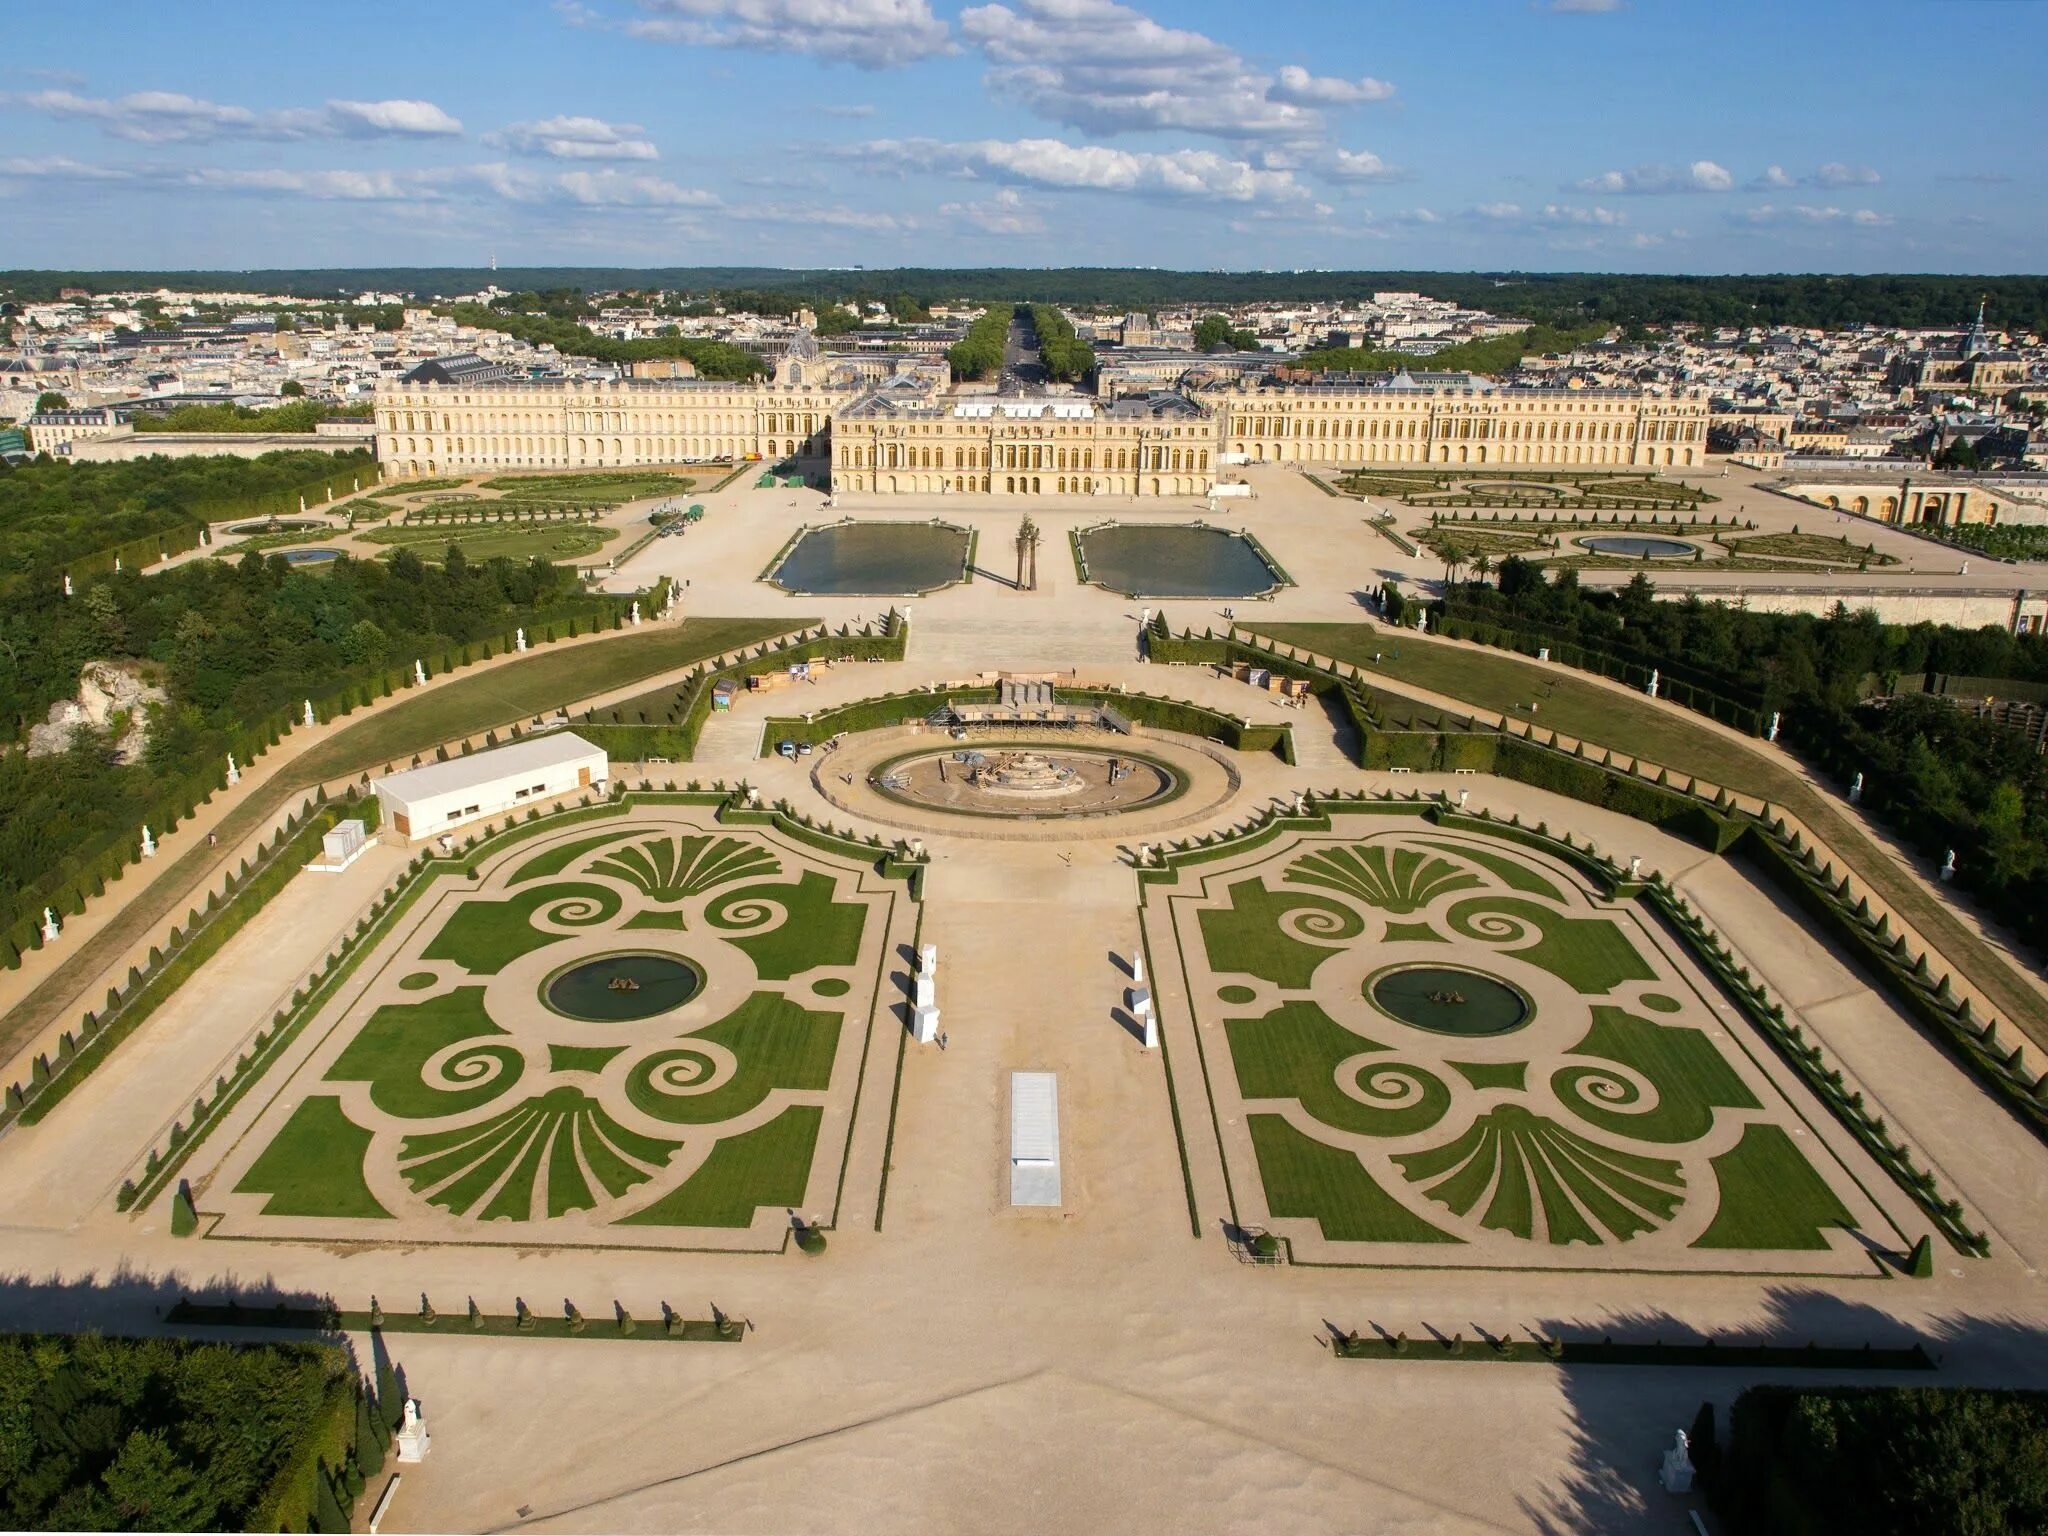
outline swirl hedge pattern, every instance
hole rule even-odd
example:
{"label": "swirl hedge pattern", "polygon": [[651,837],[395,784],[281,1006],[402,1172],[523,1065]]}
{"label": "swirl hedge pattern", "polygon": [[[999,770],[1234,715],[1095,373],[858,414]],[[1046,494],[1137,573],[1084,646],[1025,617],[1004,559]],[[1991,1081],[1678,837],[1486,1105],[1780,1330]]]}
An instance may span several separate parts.
{"label": "swirl hedge pattern", "polygon": [[[1809,1132],[1826,1114],[1757,1038],[1745,1038],[1710,1002],[1708,981],[1632,900],[1605,897],[1542,840],[1439,829],[1416,808],[1364,808],[1335,816],[1329,834],[1295,831],[1236,854],[1193,861],[1150,885],[1143,914],[1156,962],[1186,971],[1170,994],[1200,1038],[1175,1039],[1172,1005],[1162,1006],[1171,1064],[1181,1074],[1177,1045],[1196,1061],[1240,1222],[1280,1232],[1317,1263],[1452,1262],[1453,1249],[1486,1266],[1601,1264],[1654,1270],[1733,1264],[1763,1271],[1868,1272],[1855,1227],[1910,1241],[1867,1190],[1885,1182],[1854,1161],[1860,1152]],[[1388,978],[1412,980],[1391,1013]]]}
{"label": "swirl hedge pattern", "polygon": [[[871,866],[750,828],[718,828],[707,807],[649,805],[517,836],[470,872],[441,872],[317,1021],[318,1039],[273,1109],[257,1121],[240,1165],[231,1160],[230,1222],[288,1218],[305,1234],[375,1238],[381,1222],[427,1241],[489,1241],[496,1230],[522,1230],[521,1242],[660,1242],[663,1229],[745,1228],[764,1245],[786,1239],[785,1208],[836,1198],[839,1168],[853,1115],[826,1113],[859,1093],[869,1032],[890,1015],[880,987],[900,895],[877,892]],[[568,974],[641,996],[611,1006],[549,1007],[549,987]],[[702,985],[659,988],[645,978],[664,966]]]}

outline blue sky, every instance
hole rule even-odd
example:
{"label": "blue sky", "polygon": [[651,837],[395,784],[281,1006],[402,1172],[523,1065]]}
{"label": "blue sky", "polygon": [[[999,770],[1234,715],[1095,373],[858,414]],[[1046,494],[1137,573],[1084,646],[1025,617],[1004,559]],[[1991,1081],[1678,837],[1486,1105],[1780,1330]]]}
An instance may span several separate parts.
{"label": "blue sky", "polygon": [[2041,271],[2048,241],[2046,12],[2031,0],[1773,0],[1234,0],[994,0],[433,0],[426,4],[28,5],[0,7],[0,266],[92,268],[482,264],[1045,265],[1778,271]]}

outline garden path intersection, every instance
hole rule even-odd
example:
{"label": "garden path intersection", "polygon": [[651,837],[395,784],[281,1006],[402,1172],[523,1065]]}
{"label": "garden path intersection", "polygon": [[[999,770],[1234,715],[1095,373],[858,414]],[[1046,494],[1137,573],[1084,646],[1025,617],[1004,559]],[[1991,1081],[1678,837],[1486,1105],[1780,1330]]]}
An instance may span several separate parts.
{"label": "garden path intersection", "polygon": [[[1686,1530],[1685,1505],[1655,1487],[1655,1457],[1697,1408],[1771,1372],[1333,1359],[1329,1332],[1768,1337],[1793,1344],[1929,1341],[1948,1380],[2018,1384],[2048,1377],[2048,1150],[1749,867],[1643,822],[1501,777],[1361,770],[1333,716],[1206,670],[1144,664],[1133,644],[1142,603],[1079,584],[1059,549],[1103,508],[1050,504],[1039,593],[981,578],[913,600],[908,655],[736,702],[693,764],[613,764],[628,794],[498,829],[405,885],[405,851],[384,842],[342,876],[300,875],[45,1120],[0,1134],[0,1243],[10,1324],[148,1330],[165,1296],[263,1286],[449,1319],[393,1343],[434,1427],[435,1456],[411,1468],[383,1529],[1062,1531],[1101,1527],[1395,1531]],[[897,726],[792,760],[774,756],[768,723],[997,669],[1180,699],[1294,733],[1296,764],[1142,726],[1130,744],[1186,782],[1177,795],[1079,818],[960,815],[881,794],[868,771],[907,755],[979,745]],[[1720,987],[1698,950],[1635,884],[1597,877],[1586,844],[1667,881],[1991,1242],[1979,1259],[1935,1236],[1930,1278],[1902,1271],[1929,1216]],[[754,580],[795,528],[836,514],[726,493],[688,538],[658,541],[614,578],[620,586],[689,573],[691,611],[876,618],[887,598],[783,596]],[[1293,582],[1256,608],[1260,622],[1347,620],[1393,549],[1295,476],[1270,471],[1243,519]],[[173,1237],[168,1190],[122,1211],[114,1195],[265,1019],[280,984],[311,971],[394,885],[350,954],[354,963],[185,1161],[201,1232]],[[754,1324],[739,1347],[468,1335],[456,1326],[468,1297],[492,1313],[573,1303],[603,1332],[615,1301],[640,1319],[721,1308]],[[1009,1083],[1017,1070],[1058,1074],[1061,1207],[1009,1205]],[[920,945],[936,945],[945,1049],[907,1036]],[[1277,808],[1269,829],[1136,869],[1139,846],[1220,834]],[[707,784],[744,778],[790,817],[756,814]],[[1015,524],[949,507],[999,559]],[[923,842],[921,865],[819,830]],[[1247,1263],[1246,1231],[1271,1231],[1291,1263]],[[1073,736],[1020,730],[1016,746],[1056,761]],[[1172,602],[1173,626],[1221,624],[1217,603]],[[1145,1049],[1134,992],[1156,1005],[1164,1049]],[[827,1230],[825,1253],[796,1250],[792,1214]]]}

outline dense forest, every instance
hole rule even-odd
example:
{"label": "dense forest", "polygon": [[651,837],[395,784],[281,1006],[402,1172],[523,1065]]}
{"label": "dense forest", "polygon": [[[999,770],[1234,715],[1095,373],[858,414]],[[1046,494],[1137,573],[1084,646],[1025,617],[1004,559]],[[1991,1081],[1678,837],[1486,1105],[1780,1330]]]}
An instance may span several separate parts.
{"label": "dense forest", "polygon": [[234,1345],[87,1335],[0,1337],[0,1525],[10,1530],[160,1531],[348,1529],[347,1508],[365,1475],[383,1466],[383,1448],[353,1370],[340,1349],[325,1344]]}
{"label": "dense forest", "polygon": [[81,666],[94,660],[135,661],[169,692],[169,704],[157,707],[144,765],[116,762],[111,732],[79,731],[68,753],[33,758],[18,750],[0,754],[0,930],[48,900],[69,911],[76,886],[110,849],[131,849],[139,825],[188,810],[197,786],[216,784],[228,750],[249,753],[259,722],[294,714],[309,696],[333,709],[337,689],[353,687],[364,704],[410,670],[415,657],[435,658],[552,619],[581,615],[593,627],[621,605],[581,593],[574,571],[541,560],[472,562],[453,544],[438,566],[401,547],[388,562],[343,558],[316,570],[293,570],[280,555],[247,554],[235,562],[201,559],[144,576],[133,569],[92,578],[68,600],[41,589],[17,597],[0,617],[0,712],[12,737],[77,688]]}
{"label": "dense forest", "polygon": [[473,304],[455,304],[449,312],[458,324],[509,334],[534,345],[551,344],[564,355],[586,357],[615,364],[665,358],[686,358],[702,377],[713,379],[747,379],[765,375],[766,366],[758,355],[730,344],[670,336],[623,341],[597,335],[576,319],[547,314],[529,314]]}
{"label": "dense forest", "polygon": [[2011,681],[2020,696],[2033,696],[2048,679],[2048,639],[1992,626],[1976,630],[1883,624],[1868,610],[1852,613],[1840,605],[1827,617],[1756,612],[1693,599],[1660,603],[1645,576],[1616,591],[1585,591],[1569,568],[1551,578],[1515,556],[1500,567],[1498,587],[1470,581],[1455,587],[1440,608],[1446,632],[1532,652],[1541,646],[1585,666],[1613,660],[1664,671],[1667,696],[1727,718],[1731,706],[1756,730],[1771,711],[1781,713],[1781,740],[1845,788],[1857,773],[1864,774],[1863,807],[1931,861],[1957,853],[1957,880],[2038,951],[2048,953],[2048,762],[2024,735],[1922,690],[1945,676],[1965,679],[1973,696],[1995,691],[1988,680]]}
{"label": "dense forest", "polygon": [[278,406],[254,409],[228,402],[180,406],[160,415],[138,414],[132,423],[138,432],[247,433],[310,433],[322,421],[343,420],[367,421],[373,418],[374,408],[367,402],[357,406],[342,406],[327,402],[299,400]]}
{"label": "dense forest", "polygon": [[[69,463],[40,458],[11,468],[0,461],[0,596],[31,586],[51,597],[61,587],[60,574],[94,553],[140,543],[210,520],[296,509],[297,495],[319,496],[330,484],[339,490],[376,480],[377,467],[367,448],[342,454],[308,450],[285,451],[249,460],[231,457],[154,458],[122,463]],[[11,634],[26,616],[17,604],[0,615],[0,634]],[[10,665],[6,654],[0,654],[0,670]]]}
{"label": "dense forest", "polygon": [[1670,324],[1837,326],[1962,326],[1984,297],[1993,325],[2048,333],[2048,276],[1782,274],[1707,276],[1580,273],[1391,271],[1187,272],[1124,268],[911,268],[858,270],[735,267],[509,269],[411,268],[162,272],[0,271],[0,292],[25,301],[52,300],[64,286],[103,292],[165,287],[225,291],[259,290],[336,302],[373,289],[434,299],[475,292],[491,283],[526,289],[661,290],[704,298],[745,292],[799,294],[814,306],[904,294],[918,303],[1031,301],[1146,311],[1167,305],[1362,299],[1379,290],[1408,290],[1557,326]]}
{"label": "dense forest", "polygon": [[1601,336],[1606,328],[1596,325],[1562,329],[1540,324],[1520,332],[1471,340],[1424,355],[1405,353],[1397,349],[1327,349],[1305,353],[1298,361],[1298,366],[1319,371],[1385,372],[1408,368],[1496,375],[1506,372],[1526,356],[1567,352],[1577,345]]}
{"label": "dense forest", "polygon": [[1756,1386],[1743,1391],[1731,1409],[1725,1442],[1716,1435],[1710,1408],[1702,1411],[1693,1433],[1693,1457],[1702,1489],[1731,1529],[1763,1536],[1805,1536],[1842,1530],[1864,1536],[1923,1536],[1934,1531],[1989,1536],[2048,1530],[2048,1394],[1971,1388],[1821,1387]]}

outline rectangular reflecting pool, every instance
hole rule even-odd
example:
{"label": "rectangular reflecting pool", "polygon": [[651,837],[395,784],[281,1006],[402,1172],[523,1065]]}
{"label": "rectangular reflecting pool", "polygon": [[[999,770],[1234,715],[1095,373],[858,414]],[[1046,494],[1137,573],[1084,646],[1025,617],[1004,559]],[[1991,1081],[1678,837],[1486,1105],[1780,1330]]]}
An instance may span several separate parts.
{"label": "rectangular reflecting pool", "polygon": [[1192,597],[1243,598],[1262,595],[1287,582],[1253,540],[1240,532],[1198,525],[1104,525],[1080,531],[1077,535],[1087,581],[1135,597]]}
{"label": "rectangular reflecting pool", "polygon": [[848,522],[804,530],[767,579],[791,593],[857,596],[914,595],[956,583],[964,577],[971,539],[967,529],[944,523]]}

